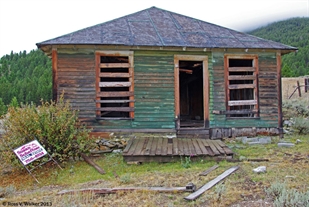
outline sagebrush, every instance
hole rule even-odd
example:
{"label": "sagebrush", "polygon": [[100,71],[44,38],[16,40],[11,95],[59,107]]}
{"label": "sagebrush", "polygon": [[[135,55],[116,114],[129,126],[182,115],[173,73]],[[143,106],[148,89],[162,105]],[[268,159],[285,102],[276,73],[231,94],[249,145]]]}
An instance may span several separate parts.
{"label": "sagebrush", "polygon": [[78,111],[72,109],[69,102],[65,102],[61,96],[57,103],[53,101],[49,102],[43,102],[39,107],[32,104],[21,105],[21,107],[9,107],[7,116],[4,119],[4,125],[5,133],[3,136],[2,143],[0,143],[2,149],[7,149],[4,154],[5,161],[11,163],[11,162],[16,163],[17,161],[15,156],[11,150],[35,139],[37,139],[48,152],[57,160],[61,162],[65,161],[72,157],[75,158],[82,152],[87,152],[89,149],[91,144],[89,136],[89,130],[78,121]]}
{"label": "sagebrush", "polygon": [[283,109],[284,120],[287,120],[290,126],[287,127],[291,128],[288,130],[300,134],[305,134],[309,133],[309,120],[308,122],[309,116],[309,100],[305,99],[301,99],[303,100],[287,100],[283,102]]}

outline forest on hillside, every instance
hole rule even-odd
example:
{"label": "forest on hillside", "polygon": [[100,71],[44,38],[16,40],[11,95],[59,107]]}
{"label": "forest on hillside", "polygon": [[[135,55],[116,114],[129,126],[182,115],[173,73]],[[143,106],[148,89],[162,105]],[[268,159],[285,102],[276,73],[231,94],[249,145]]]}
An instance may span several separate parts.
{"label": "forest on hillside", "polygon": [[7,105],[19,105],[22,103],[32,103],[38,105],[43,100],[47,101],[51,100],[52,94],[52,77],[51,60],[40,50],[33,50],[27,54],[26,51],[15,53],[11,52],[11,54],[1,57],[0,62],[0,116],[5,113]]}
{"label": "forest on hillside", "polygon": [[264,27],[249,32],[249,34],[266,39],[278,42],[298,48],[298,52],[285,55],[282,58],[282,77],[297,77],[302,76],[309,75],[309,18],[293,18],[284,21],[276,22]]}

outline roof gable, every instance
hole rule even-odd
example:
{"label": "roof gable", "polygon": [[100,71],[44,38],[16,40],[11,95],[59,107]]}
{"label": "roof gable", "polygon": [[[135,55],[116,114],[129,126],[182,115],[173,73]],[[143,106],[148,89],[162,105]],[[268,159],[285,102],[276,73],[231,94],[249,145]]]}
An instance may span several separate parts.
{"label": "roof gable", "polygon": [[59,45],[63,44],[86,45],[92,44],[101,45],[113,45],[136,46],[166,46],[208,48],[240,48],[271,49],[296,50],[296,48],[279,43],[263,39],[216,25],[189,17],[154,7],[134,13],[114,20],[83,29],[72,33],[36,44],[39,47],[46,45]]}

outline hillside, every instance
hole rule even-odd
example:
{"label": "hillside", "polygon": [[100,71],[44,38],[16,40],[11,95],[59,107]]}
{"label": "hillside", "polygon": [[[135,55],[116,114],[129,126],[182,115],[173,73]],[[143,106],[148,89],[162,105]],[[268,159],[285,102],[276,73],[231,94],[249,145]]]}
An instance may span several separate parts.
{"label": "hillside", "polygon": [[0,58],[0,117],[4,106],[10,104],[14,97],[16,98],[18,103],[32,103],[39,104],[41,99],[50,100],[52,96],[52,78],[51,61],[42,51],[38,50],[33,50],[28,53],[24,52],[14,53],[12,51],[10,55],[6,55]]}
{"label": "hillside", "polygon": [[248,33],[252,35],[271,40],[292,46],[297,47],[299,52],[288,54],[283,56],[282,61],[282,77],[296,77],[300,76],[309,75],[309,18],[293,18],[284,21],[276,22],[249,32]]}

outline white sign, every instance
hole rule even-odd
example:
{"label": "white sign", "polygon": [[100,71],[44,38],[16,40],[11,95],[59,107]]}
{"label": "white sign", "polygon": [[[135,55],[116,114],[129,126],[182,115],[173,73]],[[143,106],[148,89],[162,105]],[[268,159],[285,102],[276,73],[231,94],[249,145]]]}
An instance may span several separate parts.
{"label": "white sign", "polygon": [[14,150],[14,152],[23,164],[26,165],[41,157],[42,157],[48,153],[46,151],[37,140],[34,140]]}

